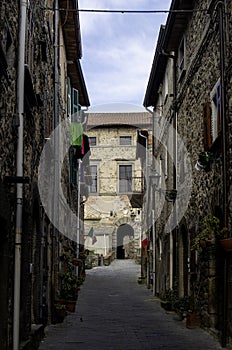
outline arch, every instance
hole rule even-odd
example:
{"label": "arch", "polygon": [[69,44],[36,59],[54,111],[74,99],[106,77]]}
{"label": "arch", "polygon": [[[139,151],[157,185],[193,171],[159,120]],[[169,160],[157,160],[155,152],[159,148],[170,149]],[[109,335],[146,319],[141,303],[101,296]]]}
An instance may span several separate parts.
{"label": "arch", "polygon": [[121,259],[130,258],[133,256],[134,250],[134,230],[132,226],[126,223],[121,225],[120,225],[117,230],[117,259]]}

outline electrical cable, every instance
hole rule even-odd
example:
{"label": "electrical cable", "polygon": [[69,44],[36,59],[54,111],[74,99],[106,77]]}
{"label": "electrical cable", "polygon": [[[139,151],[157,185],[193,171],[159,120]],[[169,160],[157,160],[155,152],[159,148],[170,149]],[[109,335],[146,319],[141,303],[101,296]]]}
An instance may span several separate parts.
{"label": "electrical cable", "polygon": [[[59,11],[71,12],[75,12],[77,13],[81,12],[100,13],[119,13],[123,14],[127,13],[132,14],[144,14],[171,13],[187,13],[202,12],[206,12],[209,10],[205,9],[196,9],[190,10],[186,9],[172,10],[120,10],[100,9],[74,9],[60,8]],[[40,7],[44,10],[49,10],[54,11],[54,9],[53,8],[45,7]]]}

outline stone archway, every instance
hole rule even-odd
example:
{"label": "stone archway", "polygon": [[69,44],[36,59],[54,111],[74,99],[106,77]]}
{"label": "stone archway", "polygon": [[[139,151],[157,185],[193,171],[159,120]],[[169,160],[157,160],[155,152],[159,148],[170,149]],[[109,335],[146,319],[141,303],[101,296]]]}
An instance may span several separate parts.
{"label": "stone archway", "polygon": [[133,258],[134,256],[134,230],[131,225],[130,225],[126,223],[121,225],[120,225],[117,230],[117,237],[116,254],[116,258],[119,259],[126,259]]}

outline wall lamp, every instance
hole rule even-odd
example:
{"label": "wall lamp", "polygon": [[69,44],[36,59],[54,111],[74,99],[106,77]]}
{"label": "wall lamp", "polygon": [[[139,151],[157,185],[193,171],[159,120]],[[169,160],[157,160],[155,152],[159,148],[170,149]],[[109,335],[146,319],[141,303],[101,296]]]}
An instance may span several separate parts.
{"label": "wall lamp", "polygon": [[161,176],[155,169],[154,172],[149,176],[150,178],[151,184],[156,188],[158,187]]}

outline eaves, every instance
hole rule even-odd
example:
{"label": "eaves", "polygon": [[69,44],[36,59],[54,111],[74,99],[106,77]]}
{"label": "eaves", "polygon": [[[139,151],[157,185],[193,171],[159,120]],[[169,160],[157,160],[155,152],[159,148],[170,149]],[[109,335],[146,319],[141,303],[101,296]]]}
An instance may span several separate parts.
{"label": "eaves", "polygon": [[68,61],[73,61],[78,58],[79,60],[82,56],[82,49],[81,40],[80,23],[78,9],[78,1],[76,0],[66,1],[68,0],[59,0],[60,15],[64,38],[66,50],[67,58]]}
{"label": "eaves", "polygon": [[145,108],[146,107],[155,106],[158,98],[158,90],[161,82],[162,82],[164,73],[166,68],[168,56],[166,54],[177,50],[179,46],[180,41],[186,28],[189,18],[194,7],[194,0],[173,0],[170,7],[170,11],[165,26],[163,24],[160,28],[159,36],[157,42],[155,54],[149,79],[145,96],[143,104]]}
{"label": "eaves", "polygon": [[163,74],[164,74],[167,63],[167,56],[163,54],[163,43],[165,31],[165,26],[161,25],[158,39],[154,58],[149,79],[145,96],[144,101],[143,103],[144,107],[148,107],[152,106],[154,107],[158,98],[158,91],[160,84],[163,79]]}
{"label": "eaves", "polygon": [[84,78],[82,71],[81,65],[79,59],[77,59],[73,61],[68,61],[67,64],[68,75],[70,78],[72,86],[78,90],[79,96],[79,102],[82,106],[89,107],[90,103]]}
{"label": "eaves", "polygon": [[170,11],[166,23],[166,30],[165,30],[163,46],[164,50],[168,52],[174,51],[178,49],[181,39],[185,31],[190,17],[192,13],[191,11],[194,9],[194,5],[195,1],[193,0],[173,0],[170,7]]}

